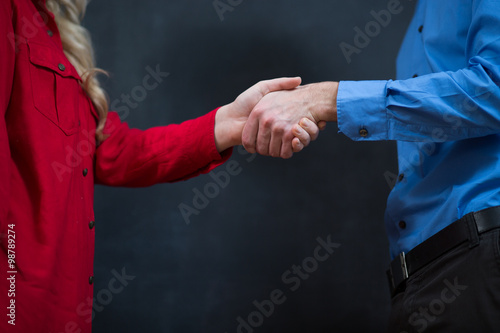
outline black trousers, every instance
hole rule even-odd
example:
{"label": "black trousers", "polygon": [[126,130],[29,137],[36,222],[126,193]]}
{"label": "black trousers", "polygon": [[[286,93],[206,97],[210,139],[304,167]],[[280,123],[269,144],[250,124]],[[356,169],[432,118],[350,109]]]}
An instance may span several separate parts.
{"label": "black trousers", "polygon": [[500,332],[500,229],[494,229],[479,235],[469,235],[471,240],[452,249],[413,274],[406,282],[405,290],[393,296],[389,328],[389,333],[438,332],[462,332],[467,333]]}

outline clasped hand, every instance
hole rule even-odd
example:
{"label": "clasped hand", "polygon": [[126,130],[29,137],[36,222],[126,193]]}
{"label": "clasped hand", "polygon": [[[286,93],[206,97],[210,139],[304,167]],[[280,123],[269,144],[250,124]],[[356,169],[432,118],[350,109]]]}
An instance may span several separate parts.
{"label": "clasped hand", "polygon": [[[312,85],[300,86],[301,78],[281,78],[259,82],[238,96],[234,102],[224,106],[219,109],[216,116],[215,135],[216,146],[219,152],[233,146],[243,144],[247,151],[275,157],[289,158],[296,152],[300,151],[318,137],[319,131],[326,126],[326,121],[335,120],[330,114],[334,111],[335,97],[319,99],[317,95],[321,90],[319,86],[312,89]],[[324,90],[327,94],[332,92]],[[310,102],[314,98],[314,103]]]}

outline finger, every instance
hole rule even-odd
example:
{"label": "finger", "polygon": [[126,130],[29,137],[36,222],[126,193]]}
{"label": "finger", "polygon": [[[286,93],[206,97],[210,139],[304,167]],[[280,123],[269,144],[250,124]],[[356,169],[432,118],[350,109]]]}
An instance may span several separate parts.
{"label": "finger", "polygon": [[319,121],[317,125],[320,131],[321,131],[325,129],[327,124],[326,121]]}
{"label": "finger", "polygon": [[283,131],[279,129],[274,129],[271,134],[271,138],[269,146],[269,152],[270,156],[277,157],[281,156],[282,140],[283,135]]}
{"label": "finger", "polygon": [[269,80],[262,81],[257,84],[258,88],[259,88],[262,95],[263,96],[270,92],[281,90],[287,90],[295,88],[301,84],[301,77],[295,77],[293,78],[281,78]]}
{"label": "finger", "polygon": [[307,118],[302,118],[299,123],[300,127],[306,131],[309,135],[312,141],[316,140],[319,134],[319,129],[315,122]]}
{"label": "finger", "polygon": [[299,139],[301,143],[304,147],[308,146],[311,140],[310,134],[303,128],[299,125],[297,124],[293,127],[292,131],[293,135],[298,139]]}
{"label": "finger", "polygon": [[265,156],[269,155],[269,151],[271,136],[271,129],[266,121],[261,119],[259,124],[258,133],[256,141],[256,149],[257,153],[258,153]]}
{"label": "finger", "polygon": [[293,137],[285,136],[284,135],[282,141],[281,154],[281,158],[286,159],[291,158],[293,155],[293,150],[292,143]]}
{"label": "finger", "polygon": [[[262,110],[256,110],[254,107],[244,127],[242,134],[242,143],[245,149],[250,153],[258,152],[262,154],[268,155],[269,151],[270,132],[266,130],[261,136],[260,131],[264,129],[261,127],[261,122]],[[301,77],[297,77],[293,78],[283,78],[261,81],[249,89],[252,92],[246,95],[253,95],[254,103],[257,103],[263,96],[272,91],[292,89],[300,85],[301,81]]]}
{"label": "finger", "polygon": [[301,142],[296,136],[292,141],[292,149],[294,153],[301,152],[299,151],[303,150],[304,146]]}
{"label": "finger", "polygon": [[242,143],[244,147],[248,152],[252,154],[256,152],[256,146],[257,138],[259,130],[259,112],[252,112],[249,117],[243,129],[242,134]]}

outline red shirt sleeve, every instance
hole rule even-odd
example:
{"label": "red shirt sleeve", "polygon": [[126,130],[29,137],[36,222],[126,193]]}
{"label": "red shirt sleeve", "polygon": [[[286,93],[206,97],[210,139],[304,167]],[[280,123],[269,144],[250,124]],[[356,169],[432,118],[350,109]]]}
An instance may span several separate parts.
{"label": "red shirt sleeve", "polygon": [[178,124],[151,128],[146,130],[130,129],[126,123],[120,121],[116,112],[109,112],[104,133],[111,135],[101,143],[96,150],[95,173],[95,183],[114,186],[141,187],[148,186],[158,183],[181,181],[208,172],[225,162],[231,155],[232,149],[227,150],[221,154],[216,150],[214,136],[215,115],[218,110],[214,110],[204,116]]}
{"label": "red shirt sleeve", "polygon": [[6,111],[8,107],[10,99],[13,82],[15,58],[15,36],[12,21],[12,15],[13,13],[10,1],[1,1],[0,6],[0,34],[3,38],[0,38],[0,203],[0,222],[6,221],[8,205],[6,203],[8,202],[10,182],[10,168],[9,164],[10,158],[10,152],[6,124]]}

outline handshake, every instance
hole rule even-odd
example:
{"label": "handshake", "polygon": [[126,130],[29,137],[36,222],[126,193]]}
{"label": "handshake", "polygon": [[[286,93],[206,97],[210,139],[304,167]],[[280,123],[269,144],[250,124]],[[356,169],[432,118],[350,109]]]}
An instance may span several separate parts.
{"label": "handshake", "polygon": [[338,86],[338,82],[324,82],[301,86],[301,78],[284,78],[262,81],[256,84],[238,96],[235,101],[220,108],[217,112],[215,120],[215,141],[217,149],[221,152],[233,146],[242,144],[248,152],[274,157],[289,158],[296,152],[300,151],[318,137],[319,130],[324,128],[327,121],[336,121],[336,101]]}

